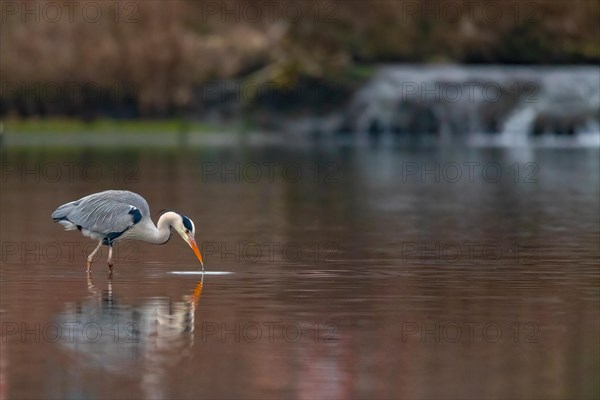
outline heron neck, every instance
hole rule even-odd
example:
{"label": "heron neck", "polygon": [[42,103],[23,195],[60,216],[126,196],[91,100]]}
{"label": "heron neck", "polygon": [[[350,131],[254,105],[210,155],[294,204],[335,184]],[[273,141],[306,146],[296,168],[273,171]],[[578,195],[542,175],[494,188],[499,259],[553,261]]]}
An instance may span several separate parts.
{"label": "heron neck", "polygon": [[153,229],[151,233],[146,239],[147,242],[155,244],[163,244],[167,242],[170,238],[171,234],[171,226],[173,226],[175,222],[178,217],[175,213],[171,212],[167,212],[160,217],[156,227],[153,226]]}

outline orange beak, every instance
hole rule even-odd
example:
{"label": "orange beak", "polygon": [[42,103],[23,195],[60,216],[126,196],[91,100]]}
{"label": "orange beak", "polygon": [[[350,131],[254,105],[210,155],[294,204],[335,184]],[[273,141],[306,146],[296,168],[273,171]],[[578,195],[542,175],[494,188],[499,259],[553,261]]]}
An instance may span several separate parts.
{"label": "orange beak", "polygon": [[188,242],[190,246],[194,252],[201,264],[202,270],[204,270],[204,267],[202,257],[194,238],[190,235],[188,235]]}

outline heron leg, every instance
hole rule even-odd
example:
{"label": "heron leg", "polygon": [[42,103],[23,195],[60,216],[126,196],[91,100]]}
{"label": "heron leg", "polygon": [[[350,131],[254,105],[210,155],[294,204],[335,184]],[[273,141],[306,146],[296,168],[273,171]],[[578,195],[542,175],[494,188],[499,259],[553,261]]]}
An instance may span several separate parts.
{"label": "heron leg", "polygon": [[113,269],[112,254],[113,250],[113,246],[111,245],[109,245],[108,258],[107,262],[109,269],[109,274],[111,274],[112,276]]}
{"label": "heron leg", "polygon": [[98,251],[102,245],[102,240],[101,240],[98,245],[88,257],[87,260],[87,272],[90,273],[93,260],[93,258]]}

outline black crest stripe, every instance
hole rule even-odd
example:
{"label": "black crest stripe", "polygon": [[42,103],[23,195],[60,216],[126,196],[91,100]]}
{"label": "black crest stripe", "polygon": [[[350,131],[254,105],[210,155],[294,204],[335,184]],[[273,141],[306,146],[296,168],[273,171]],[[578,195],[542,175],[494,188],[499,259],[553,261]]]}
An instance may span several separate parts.
{"label": "black crest stripe", "polygon": [[182,215],[183,224],[185,228],[191,231],[193,230],[193,227],[191,222],[189,218],[185,216]]}

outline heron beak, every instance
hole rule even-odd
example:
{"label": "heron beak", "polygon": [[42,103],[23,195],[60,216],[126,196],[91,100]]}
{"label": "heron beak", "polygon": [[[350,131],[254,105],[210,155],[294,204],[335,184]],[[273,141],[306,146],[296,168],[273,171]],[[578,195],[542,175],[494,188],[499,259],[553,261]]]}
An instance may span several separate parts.
{"label": "heron beak", "polygon": [[203,271],[204,269],[204,267],[202,257],[194,238],[190,235],[188,235],[188,243],[194,252],[201,264],[202,268]]}

